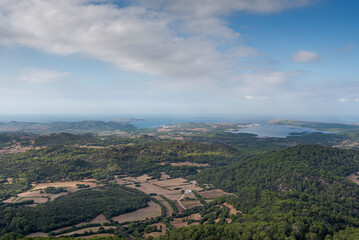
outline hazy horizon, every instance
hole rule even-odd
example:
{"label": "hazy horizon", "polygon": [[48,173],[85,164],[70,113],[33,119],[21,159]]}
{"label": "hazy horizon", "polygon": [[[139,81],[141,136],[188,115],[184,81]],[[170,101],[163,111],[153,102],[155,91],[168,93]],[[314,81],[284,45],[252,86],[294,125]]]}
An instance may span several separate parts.
{"label": "hazy horizon", "polygon": [[87,121],[114,121],[120,118],[132,118],[142,120],[137,122],[130,122],[133,124],[140,127],[144,126],[145,127],[149,126],[153,127],[165,124],[171,124],[191,122],[198,122],[219,123],[223,122],[236,123],[264,123],[271,120],[282,119],[288,119],[304,121],[342,123],[347,123],[351,124],[355,123],[359,123],[358,116],[314,116],[299,116],[277,115],[270,116],[262,115],[218,115],[171,115],[167,114],[159,115],[132,115],[110,114],[94,115],[96,114],[72,115],[62,114],[60,115],[0,115],[0,122],[9,122],[13,121],[24,122],[37,122],[44,123],[62,121],[66,122]]}

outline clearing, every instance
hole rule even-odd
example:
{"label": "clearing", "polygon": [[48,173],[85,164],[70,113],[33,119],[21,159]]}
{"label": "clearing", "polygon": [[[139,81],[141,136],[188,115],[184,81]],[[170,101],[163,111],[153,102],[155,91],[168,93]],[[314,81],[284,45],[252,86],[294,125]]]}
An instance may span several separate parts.
{"label": "clearing", "polygon": [[107,230],[108,229],[115,228],[117,227],[111,226],[103,226],[101,227],[92,227],[80,229],[72,232],[66,233],[59,235],[58,235],[59,237],[66,236],[70,236],[76,234],[81,234],[86,232],[90,232],[91,231],[95,233],[101,228],[103,228]]}
{"label": "clearing", "polygon": [[168,217],[172,216],[173,212],[174,212],[172,208],[168,202],[161,197],[159,196],[153,196],[153,198],[157,200],[163,204],[165,206],[166,210],[166,217]]}
{"label": "clearing", "polygon": [[352,174],[348,176],[347,175],[347,179],[348,179],[357,184],[358,186],[359,184],[359,179],[358,181],[359,175],[359,173],[354,173]]}
{"label": "clearing", "polygon": [[[198,213],[194,213],[196,214],[192,214],[186,217],[176,218],[174,218],[174,220],[170,222],[173,227],[178,228],[184,227],[188,226],[187,220],[191,219],[194,220],[198,221],[202,219],[200,214]],[[198,225],[199,223],[200,222],[195,222],[190,225]]]}
{"label": "clearing", "polygon": [[210,165],[208,163],[202,164],[186,161],[187,162],[163,162],[158,164],[163,165],[164,165],[168,163],[172,166],[189,166],[204,167],[210,167]]}
{"label": "clearing", "polygon": [[139,209],[135,211],[123,214],[120,215],[112,218],[113,221],[118,221],[116,222],[122,223],[130,221],[146,220],[148,218],[153,218],[161,215],[161,207],[157,204],[151,201],[150,201],[148,206],[144,208]]}
{"label": "clearing", "polygon": [[[12,197],[2,202],[9,203],[17,203],[25,201],[32,200],[34,201],[34,204],[30,204],[26,206],[34,207],[38,204],[40,204],[45,203],[61,196],[65,195],[69,192],[75,192],[79,190],[80,190],[77,185],[78,184],[85,184],[91,186],[88,188],[95,188],[97,185],[97,183],[86,181],[64,181],[64,182],[42,183],[40,183],[36,185],[31,189],[25,192],[21,193],[18,194],[17,197]],[[56,194],[52,194],[43,192],[43,190],[47,188],[48,187],[53,187],[57,188],[62,187],[68,192],[63,192]]]}
{"label": "clearing", "polygon": [[211,190],[210,190],[198,192],[206,201],[208,200],[210,201],[218,197],[225,195],[233,195],[235,194],[224,192],[223,190],[219,189],[213,189]]}

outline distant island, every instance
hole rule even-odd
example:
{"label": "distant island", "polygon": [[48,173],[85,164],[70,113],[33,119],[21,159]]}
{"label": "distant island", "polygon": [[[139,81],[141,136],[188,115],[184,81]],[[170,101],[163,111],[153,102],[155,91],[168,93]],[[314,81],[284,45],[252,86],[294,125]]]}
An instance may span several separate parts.
{"label": "distant island", "polygon": [[109,131],[112,133],[110,134],[116,133],[116,131],[126,131],[135,129],[136,127],[127,121],[138,121],[134,119],[117,119],[109,122],[99,121],[89,121],[67,122],[53,122],[49,123],[29,122],[19,122],[15,121],[7,122],[0,122],[0,132],[18,132],[40,134],[45,134],[65,132],[77,134],[94,133],[99,133]]}

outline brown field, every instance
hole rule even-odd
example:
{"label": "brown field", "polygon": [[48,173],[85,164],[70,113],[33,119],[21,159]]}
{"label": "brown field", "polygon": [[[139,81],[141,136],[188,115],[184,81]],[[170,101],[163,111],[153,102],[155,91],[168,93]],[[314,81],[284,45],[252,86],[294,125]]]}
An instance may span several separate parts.
{"label": "brown field", "polygon": [[98,215],[96,218],[95,218],[90,221],[90,223],[101,223],[99,224],[109,223],[109,222],[103,214]]}
{"label": "brown field", "polygon": [[34,232],[36,233],[32,233],[26,236],[27,237],[46,237],[49,235],[47,233],[39,232]]}
{"label": "brown field", "polygon": [[186,210],[177,202],[179,201],[174,201],[174,203],[177,208],[180,214],[181,213],[184,211],[182,210]]}
{"label": "brown field", "polygon": [[82,222],[74,226],[78,226],[76,227],[86,225],[92,223],[99,223],[103,225],[105,223],[109,223],[110,221],[109,222],[103,214],[100,214],[89,222]]}
{"label": "brown field", "polygon": [[[207,164],[202,164],[186,161],[187,162],[182,162],[168,163],[172,166],[190,166],[205,167],[210,167],[210,165],[206,163]],[[163,162],[159,164],[162,165],[164,165],[169,162]]]}
{"label": "brown field", "polygon": [[354,175],[357,173],[354,173],[352,174],[348,176],[347,175],[347,179],[348,179],[357,184],[358,186],[359,184],[359,180],[357,179],[359,176]]}
{"label": "brown field", "polygon": [[96,184],[97,180],[93,178],[87,178],[89,179],[84,179],[81,181],[86,182],[95,182]]}
{"label": "brown field", "polygon": [[165,174],[165,172],[161,172],[161,180],[165,180],[170,178],[170,175]]}
{"label": "brown field", "polygon": [[[98,231],[100,227],[91,227],[89,228],[85,228],[77,230],[72,232],[66,233],[59,235],[58,235],[59,237],[64,236],[70,236],[77,233],[79,234],[87,232],[90,232],[92,229],[92,232],[96,232]],[[116,228],[113,226],[102,226],[102,228],[107,229]]]}
{"label": "brown field", "polygon": [[63,192],[58,194],[54,194],[40,193],[41,190],[37,190],[35,191],[30,191],[18,194],[18,197],[23,198],[27,200],[35,199],[34,200],[34,202],[36,202],[35,198],[45,198],[45,199],[49,198],[50,200],[51,201],[58,197],[62,196],[67,194],[67,192]]}
{"label": "brown field", "polygon": [[198,200],[181,200],[181,202],[186,209],[190,209],[198,206],[202,206],[202,204],[200,204]]}
{"label": "brown field", "polygon": [[22,145],[18,143],[8,147],[0,148],[0,154],[9,154],[25,152],[28,150],[33,149],[38,149],[43,148],[45,147],[40,147],[26,146],[22,146]]}
{"label": "brown field", "polygon": [[[157,193],[158,195],[162,195],[172,200],[178,200],[181,196],[182,195],[180,191],[181,190],[176,191],[172,191],[159,186],[154,185],[152,182],[148,182],[144,181],[146,182],[140,182],[141,187],[135,187],[135,185],[133,184],[127,186],[129,187],[137,189],[147,194],[153,193]],[[121,182],[127,182],[125,183],[129,182],[123,179],[125,178],[121,179],[116,179],[116,183],[120,184],[124,184]],[[162,181],[155,181],[155,183],[160,182]]]}
{"label": "brown field", "polygon": [[225,206],[229,208],[229,215],[233,214],[236,215],[238,213],[244,214],[242,212],[234,208],[235,207],[230,204],[226,203],[224,203]]}
{"label": "brown field", "polygon": [[211,189],[213,190],[203,191],[198,193],[205,199],[213,199],[217,197],[219,197],[225,195],[233,195],[235,194],[228,193],[223,191],[219,189]]}
{"label": "brown field", "polygon": [[187,227],[188,225],[188,223],[187,222],[183,222],[182,219],[183,218],[175,218],[174,220],[170,222],[173,227],[176,228]]}
{"label": "brown field", "polygon": [[182,178],[177,178],[173,179],[169,179],[160,181],[156,180],[153,180],[150,182],[154,183],[159,186],[164,187],[169,187],[183,185],[192,185],[191,183],[187,183],[187,180]]}
{"label": "brown field", "polygon": [[[65,181],[63,182],[45,183],[41,183],[36,185],[31,189],[26,192],[20,193],[16,197],[12,197],[4,201],[6,203],[23,202],[21,201],[33,200],[35,204],[40,204],[48,202],[46,201],[51,201],[61,196],[68,194],[68,192],[63,192],[58,194],[54,194],[40,193],[42,190],[48,187],[64,187],[67,191],[72,192],[78,191],[79,190],[77,186],[75,185],[80,184],[85,184],[90,185],[90,188],[94,188],[97,184],[96,183],[85,181],[87,182],[79,181]],[[36,206],[37,205],[30,205],[32,206]]]}
{"label": "brown field", "polygon": [[167,217],[172,216],[173,212],[173,209],[172,208],[167,201],[162,198],[163,197],[157,196],[152,197],[159,201],[165,206],[166,210],[166,215]]}
{"label": "brown field", "polygon": [[112,220],[117,221],[120,223],[131,221],[146,220],[146,218],[150,218],[160,216],[161,214],[161,207],[157,204],[151,201],[150,201],[148,206],[144,208],[139,209],[135,211],[123,214],[120,215],[112,218]]}
{"label": "brown field", "polygon": [[[202,188],[189,182],[185,178],[165,179],[157,180],[159,179],[150,180],[150,178],[147,174],[136,178],[130,177],[115,178],[115,182],[119,184],[131,184],[127,187],[135,188],[147,194],[154,193],[164,196],[174,202],[180,213],[185,209],[177,202],[182,196],[181,190],[187,191],[188,190],[197,190],[202,197],[208,202],[217,197],[225,195],[232,195],[234,194],[227,193],[219,189],[214,189],[206,191]],[[114,221],[124,222],[128,221],[145,220],[147,216],[143,216],[139,213],[129,213],[128,215],[124,214],[117,217],[113,218]],[[203,206],[194,195],[193,193],[183,196],[191,198],[188,200],[182,200],[181,202],[186,209],[190,209],[197,206]],[[160,201],[166,208],[166,215],[171,217],[173,210],[169,204],[159,196],[154,196],[154,198]],[[187,226],[187,223],[183,223],[182,220],[175,219],[174,223],[176,227],[180,227]],[[134,181],[140,183],[140,187],[135,187]],[[237,211],[233,207],[232,212]],[[162,172],[162,177],[164,174]],[[173,190],[177,188],[177,190]]]}
{"label": "brown field", "polygon": [[132,184],[134,182],[126,180],[123,178],[118,178],[116,177],[114,181],[116,183],[122,185]]}
{"label": "brown field", "polygon": [[174,129],[157,129],[158,132],[170,132],[176,130]]}
{"label": "brown field", "polygon": [[128,179],[135,182],[144,182],[150,179],[151,177],[146,174],[143,175],[135,178],[133,177],[127,177],[127,179]]}
{"label": "brown field", "polygon": [[44,189],[48,187],[55,187],[57,188],[62,187],[66,188],[67,191],[74,192],[79,190],[77,186],[75,185],[80,184],[85,184],[90,185],[90,188],[93,188],[97,186],[97,184],[92,182],[74,181],[65,181],[63,182],[44,183],[37,184],[32,190],[35,190]]}
{"label": "brown field", "polygon": [[[186,217],[179,218],[175,218],[172,222],[171,220],[171,225],[172,225],[176,228],[186,227],[189,226],[187,222],[188,221],[183,222],[183,219],[188,220],[186,219],[201,220],[201,217],[199,213],[195,213],[197,214],[192,214]],[[200,222],[195,222],[190,225],[198,225],[199,223]]]}
{"label": "brown field", "polygon": [[85,239],[97,237],[114,237],[115,235],[116,234],[102,233],[100,234],[96,234],[87,236],[75,237],[77,239]]}
{"label": "brown field", "polygon": [[[2,201],[5,203],[17,203],[30,200],[33,200],[36,207],[36,204],[39,204],[46,203],[49,199],[45,197],[40,197],[42,196],[37,197],[33,196],[34,197],[10,197],[9,199]],[[31,205],[33,205],[32,203]]]}
{"label": "brown field", "polygon": [[186,218],[196,220],[201,220],[202,218],[200,214],[199,213],[195,213],[190,215]]}
{"label": "brown field", "polygon": [[100,146],[91,146],[85,145],[83,146],[79,146],[77,147],[86,148],[100,149],[104,149],[108,147]]}
{"label": "brown field", "polygon": [[135,185],[130,185],[129,187],[138,189],[139,190],[147,194],[153,193],[157,193],[159,195],[165,195],[165,196],[173,194],[180,195],[180,192],[172,191],[166,189],[155,185],[151,183],[145,182],[141,182],[140,185],[142,186],[138,187],[135,187]]}
{"label": "brown field", "polygon": [[[136,188],[134,184],[128,185],[128,187],[135,188],[147,194],[153,193],[157,193],[158,195],[162,195],[171,200],[175,201],[179,199],[182,195],[181,190],[196,190],[201,191],[203,189],[190,183],[186,183],[187,180],[182,178],[171,179],[161,180],[155,179],[157,180],[149,180],[150,177],[148,175],[144,175],[136,178],[131,177],[117,178],[116,177],[115,182],[119,184],[128,184],[132,182],[139,182],[141,186]],[[173,190],[176,188],[181,188],[177,190]]]}

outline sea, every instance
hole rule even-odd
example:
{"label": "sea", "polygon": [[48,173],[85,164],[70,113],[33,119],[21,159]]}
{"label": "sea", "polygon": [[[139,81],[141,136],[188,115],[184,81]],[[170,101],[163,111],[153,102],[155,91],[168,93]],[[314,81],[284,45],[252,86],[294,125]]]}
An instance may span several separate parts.
{"label": "sea", "polygon": [[[273,137],[284,138],[293,134],[302,134],[315,132],[330,133],[332,132],[319,131],[314,129],[280,125],[274,125],[266,124],[268,120],[278,119],[278,116],[256,116],[244,117],[222,116],[143,116],[105,115],[98,115],[90,114],[88,115],[41,115],[31,116],[27,115],[5,116],[0,116],[0,122],[16,121],[35,122],[44,122],[67,121],[71,122],[76,121],[85,121],[89,120],[102,121],[111,121],[120,118],[132,118],[137,120],[130,122],[130,123],[139,128],[154,128],[159,127],[162,125],[176,124],[192,122],[197,123],[205,122],[210,123],[221,123],[225,122],[230,123],[247,123],[251,125],[247,128],[244,128],[232,133],[248,133],[257,135],[259,137]],[[300,120],[317,121],[316,119],[311,120],[309,119],[302,119]],[[329,118],[327,122],[331,122]]]}
{"label": "sea", "polygon": [[319,132],[327,134],[333,134],[333,132],[324,131],[320,131],[315,129],[302,127],[298,127],[282,125],[262,124],[250,124],[249,127],[241,129],[237,131],[231,131],[231,133],[245,133],[254,134],[258,136],[259,137],[268,137],[285,138],[292,135],[302,135],[310,133]]}

